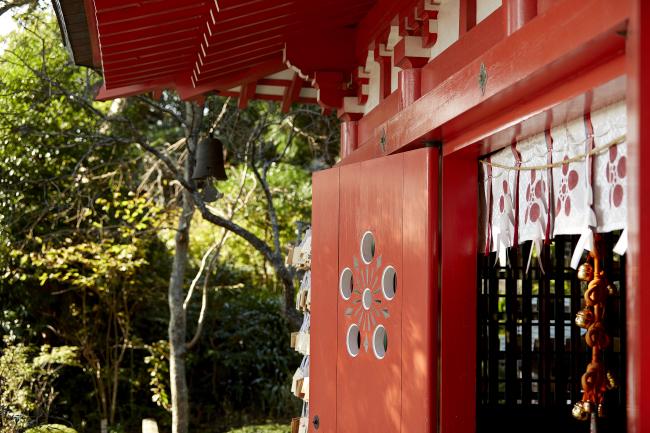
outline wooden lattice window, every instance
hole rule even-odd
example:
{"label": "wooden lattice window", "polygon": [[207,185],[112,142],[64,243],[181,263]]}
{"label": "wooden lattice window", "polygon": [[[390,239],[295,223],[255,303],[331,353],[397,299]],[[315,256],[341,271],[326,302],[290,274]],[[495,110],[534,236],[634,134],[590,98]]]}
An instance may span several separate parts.
{"label": "wooden lattice window", "polygon": [[[526,271],[531,245],[530,241],[508,251],[508,267],[499,267],[495,252],[488,256],[480,255],[478,262],[478,335],[477,384],[477,432],[484,432],[549,432],[556,433],[588,431],[590,425],[574,420],[571,415],[571,405],[582,398],[580,380],[591,353],[584,340],[584,329],[578,328],[573,321],[577,312],[583,307],[583,283],[576,278],[576,271],[568,265],[579,236],[556,236],[549,247],[544,247],[541,256],[542,270],[537,259],[533,258],[530,269]],[[606,393],[607,418],[599,423],[599,432],[626,432],[625,419],[624,383],[625,371],[625,329],[624,324],[625,258],[609,253],[604,264],[607,276],[618,289],[618,293],[608,299],[606,327],[613,340],[605,355],[606,366],[618,378],[619,387]],[[610,253],[620,233],[603,234]]]}

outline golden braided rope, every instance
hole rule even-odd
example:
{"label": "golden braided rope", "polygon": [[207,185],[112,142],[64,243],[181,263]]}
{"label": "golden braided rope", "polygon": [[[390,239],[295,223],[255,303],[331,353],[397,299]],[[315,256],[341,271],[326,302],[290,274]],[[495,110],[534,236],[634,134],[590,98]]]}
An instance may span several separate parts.
{"label": "golden braided rope", "polygon": [[604,328],[605,306],[608,296],[616,292],[616,288],[607,279],[603,268],[605,248],[601,234],[594,234],[595,245],[586,262],[581,265],[578,270],[578,279],[589,283],[584,294],[585,307],[577,313],[575,320],[576,325],[587,330],[585,337],[586,344],[592,349],[592,357],[581,380],[583,391],[583,399],[575,404],[571,412],[575,418],[583,421],[591,417],[591,427],[592,433],[596,428],[596,417],[604,417],[604,395],[606,391],[617,386],[612,373],[606,370],[603,361],[603,351],[609,346],[611,339]]}
{"label": "golden braided rope", "polygon": [[539,170],[560,167],[567,164],[581,161],[585,159],[589,156],[595,156],[606,152],[610,148],[626,142],[626,135],[624,134],[603,145],[596,147],[586,153],[577,155],[560,161],[547,164],[531,166],[510,166],[503,164],[488,161],[485,159],[479,161],[485,165],[506,170],[526,171]]}

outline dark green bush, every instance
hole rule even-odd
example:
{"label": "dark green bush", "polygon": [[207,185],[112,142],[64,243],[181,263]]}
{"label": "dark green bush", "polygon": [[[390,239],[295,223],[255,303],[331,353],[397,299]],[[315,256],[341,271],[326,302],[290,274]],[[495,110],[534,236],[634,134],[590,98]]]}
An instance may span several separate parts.
{"label": "dark green bush", "polygon": [[212,407],[202,406],[192,406],[199,411],[193,419],[202,424],[218,425],[224,427],[265,421],[270,419],[286,422],[300,410],[300,403],[290,392],[291,377],[300,361],[300,356],[290,348],[289,335],[290,329],[277,299],[252,290],[240,289],[220,290],[211,307],[212,314],[201,343],[190,359],[189,379],[192,401],[212,402]]}

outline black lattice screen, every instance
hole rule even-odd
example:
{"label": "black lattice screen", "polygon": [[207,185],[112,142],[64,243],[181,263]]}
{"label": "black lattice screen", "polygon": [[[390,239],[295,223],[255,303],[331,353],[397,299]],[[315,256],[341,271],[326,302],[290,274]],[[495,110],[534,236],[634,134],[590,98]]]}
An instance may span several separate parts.
{"label": "black lattice screen", "polygon": [[[581,398],[580,379],[586,367],[590,354],[583,337],[584,331],[573,324],[573,319],[582,306],[583,284],[576,277],[576,273],[568,264],[578,236],[557,236],[549,247],[544,247],[542,254],[543,273],[535,257],[527,273],[526,266],[531,246],[530,242],[509,250],[509,267],[500,267],[496,262],[496,254],[479,256],[478,306],[477,431],[486,433],[525,432],[588,432],[589,425],[571,418],[571,405]],[[624,374],[624,357],[625,349],[624,320],[625,267],[624,258],[608,253],[605,269],[608,277],[619,289],[617,295],[610,297],[607,307],[607,328],[613,342],[606,354],[606,364],[619,380],[619,388],[608,392],[606,398],[607,417],[599,426],[602,432],[625,433]],[[612,250],[619,233],[604,235],[608,252]]]}

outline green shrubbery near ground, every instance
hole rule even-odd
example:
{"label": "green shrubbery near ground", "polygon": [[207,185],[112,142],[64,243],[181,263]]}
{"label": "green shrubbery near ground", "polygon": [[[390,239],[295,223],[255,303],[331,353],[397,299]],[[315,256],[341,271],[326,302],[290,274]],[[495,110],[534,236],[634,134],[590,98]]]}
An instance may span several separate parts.
{"label": "green shrubbery near ground", "polygon": [[266,424],[268,425],[263,425],[247,426],[240,428],[232,430],[228,433],[289,433],[290,428],[288,425],[278,424]]}

